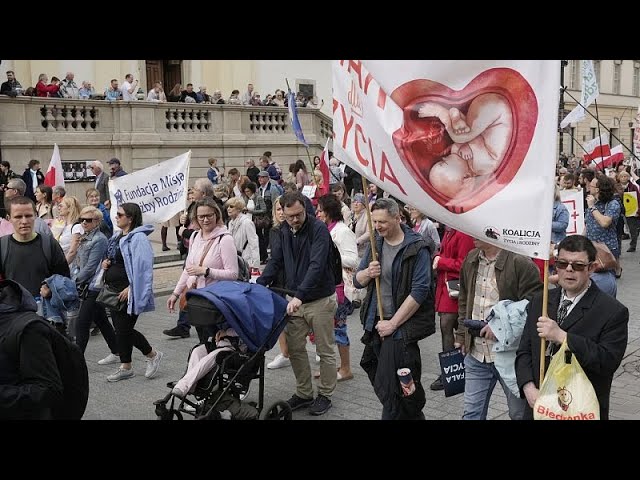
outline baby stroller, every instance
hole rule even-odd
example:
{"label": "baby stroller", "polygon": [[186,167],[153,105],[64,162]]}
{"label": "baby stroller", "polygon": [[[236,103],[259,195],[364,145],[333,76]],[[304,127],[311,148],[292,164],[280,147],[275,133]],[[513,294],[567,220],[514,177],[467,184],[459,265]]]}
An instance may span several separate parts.
{"label": "baby stroller", "polygon": [[[264,390],[265,352],[274,346],[286,323],[287,300],[261,285],[235,281],[222,281],[204,288],[187,292],[187,309],[191,325],[198,329],[201,343],[190,350],[189,358],[197,347],[204,345],[209,353],[214,352],[215,364],[185,395],[177,395],[172,392],[178,381],[166,384],[172,391],[163,398],[154,402],[156,414],[160,420],[182,419],[185,414],[201,420],[231,419],[250,419],[291,420],[292,414],[289,405],[283,401],[276,402],[264,410]],[[258,402],[243,403],[242,399],[253,379],[259,379]],[[225,348],[218,348],[212,340],[218,331],[229,332],[229,328],[234,330],[238,337],[223,337]]]}

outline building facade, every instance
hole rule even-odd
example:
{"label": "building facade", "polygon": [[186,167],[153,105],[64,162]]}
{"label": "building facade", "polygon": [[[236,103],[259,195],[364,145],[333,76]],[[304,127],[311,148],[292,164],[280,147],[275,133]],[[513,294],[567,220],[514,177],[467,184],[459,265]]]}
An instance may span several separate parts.
{"label": "building facade", "polygon": [[[579,158],[585,153],[581,146],[586,142],[610,130],[610,143],[612,147],[622,144],[628,148],[624,148],[625,157],[629,157],[632,149],[634,133],[637,126],[635,120],[640,102],[640,60],[594,60],[594,68],[600,94],[596,102],[587,108],[591,114],[581,121],[570,125],[562,136],[562,151],[566,154],[573,154]],[[581,64],[581,60],[569,60],[564,69],[564,79],[567,89],[564,96],[565,110],[569,111],[574,108],[581,95]],[[595,117],[599,118],[600,125]]]}

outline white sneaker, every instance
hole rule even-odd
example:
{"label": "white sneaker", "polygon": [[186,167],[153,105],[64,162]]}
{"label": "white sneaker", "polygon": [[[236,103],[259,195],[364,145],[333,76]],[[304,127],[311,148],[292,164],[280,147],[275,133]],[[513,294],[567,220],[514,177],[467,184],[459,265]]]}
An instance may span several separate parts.
{"label": "white sneaker", "polygon": [[268,363],[267,366],[268,369],[276,369],[286,367],[291,365],[290,358],[286,357],[281,353],[274,358],[274,360]]}
{"label": "white sneaker", "polygon": [[111,352],[108,356],[102,359],[97,362],[99,365],[108,365],[118,363],[120,362],[120,358],[119,356],[112,353]]}
{"label": "white sneaker", "polygon": [[246,390],[242,393],[240,393],[239,398],[240,401],[244,401],[245,398],[249,395],[251,387],[251,385],[250,383]]}
{"label": "white sneaker", "polygon": [[116,382],[125,379],[132,378],[135,374],[132,368],[128,370],[123,368],[119,368],[114,374],[107,376],[107,381],[112,382]]}
{"label": "white sneaker", "polygon": [[156,350],[156,356],[150,359],[148,358],[144,359],[148,362],[145,374],[146,378],[150,379],[156,376],[160,363],[163,357],[163,353]]}
{"label": "white sneaker", "polygon": [[320,363],[321,358],[320,357],[317,353],[315,356],[315,361],[316,363]]}
{"label": "white sneaker", "polygon": [[[192,407],[192,406],[185,403],[184,405],[183,403],[183,409],[188,412],[193,413],[197,412],[196,411],[196,408]],[[196,403],[198,406],[198,408],[202,406],[204,402],[204,400],[198,400],[193,403]]]}

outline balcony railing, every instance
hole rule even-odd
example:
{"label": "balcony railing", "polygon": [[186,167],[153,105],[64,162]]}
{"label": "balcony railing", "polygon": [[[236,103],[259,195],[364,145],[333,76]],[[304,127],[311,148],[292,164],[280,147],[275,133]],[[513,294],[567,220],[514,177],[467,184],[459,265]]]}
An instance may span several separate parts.
{"label": "balcony railing", "polygon": [[[94,134],[97,140],[108,133],[114,140],[123,135],[132,140],[138,134],[143,135],[146,142],[176,141],[184,135],[184,141],[214,143],[230,137],[239,142],[264,142],[266,136],[276,143],[295,144],[296,140],[290,126],[288,109],[281,107],[270,107],[144,102],[112,102],[101,100],[78,100],[49,98],[0,96],[0,137],[3,147],[11,146],[14,140],[22,146],[27,144],[31,136],[34,144],[41,143],[43,134],[48,135],[47,140],[73,143],[91,140]],[[322,147],[332,132],[332,119],[317,109],[298,108],[298,113],[302,129],[308,142]]]}

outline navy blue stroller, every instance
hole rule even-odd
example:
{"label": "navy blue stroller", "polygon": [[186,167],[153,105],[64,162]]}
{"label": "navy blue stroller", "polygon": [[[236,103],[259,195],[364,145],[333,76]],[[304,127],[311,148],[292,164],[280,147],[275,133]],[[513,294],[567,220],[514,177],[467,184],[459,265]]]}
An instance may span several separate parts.
{"label": "navy blue stroller", "polygon": [[[232,346],[217,354],[213,368],[197,382],[187,395],[176,395],[172,392],[162,399],[154,402],[156,414],[160,420],[183,419],[183,415],[190,415],[198,419],[214,420],[228,417],[229,412],[242,410],[242,416],[232,418],[254,419],[289,420],[292,416],[290,407],[285,401],[279,401],[264,410],[264,381],[265,363],[264,354],[274,346],[286,323],[286,300],[267,288],[257,284],[235,281],[222,281],[204,288],[191,290],[187,294],[187,310],[191,325],[197,327],[201,342],[190,350],[189,358],[195,348],[204,345],[209,353],[217,348],[213,340],[217,331],[232,328],[238,336]],[[258,402],[241,403],[253,379],[259,379]],[[172,390],[178,382],[168,382],[167,386]]]}

